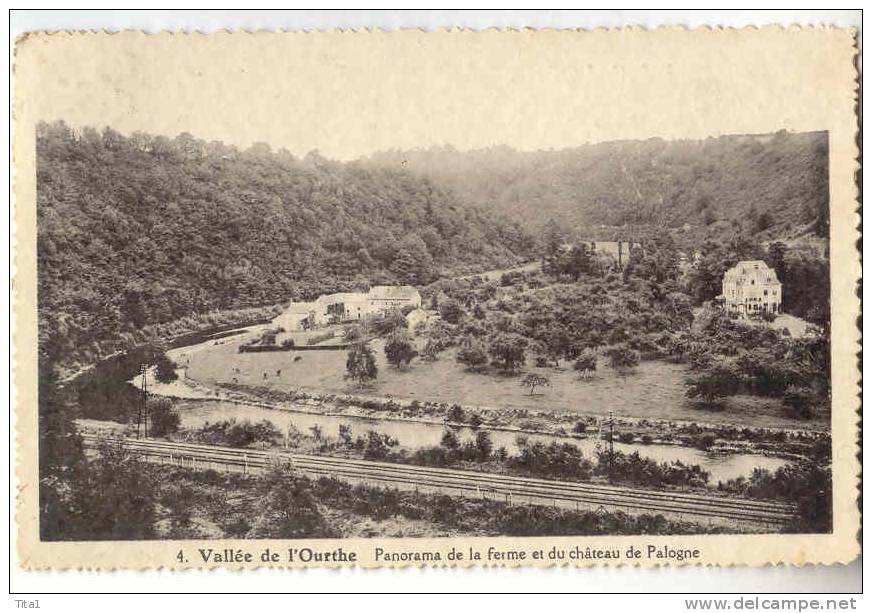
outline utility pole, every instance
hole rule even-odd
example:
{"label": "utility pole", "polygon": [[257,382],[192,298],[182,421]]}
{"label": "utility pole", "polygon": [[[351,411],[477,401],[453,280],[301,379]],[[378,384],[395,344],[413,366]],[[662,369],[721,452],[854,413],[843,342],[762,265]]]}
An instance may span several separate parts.
{"label": "utility pole", "polygon": [[609,451],[609,478],[610,482],[613,481],[613,470],[614,448],[614,416],[613,411],[610,410],[608,423],[609,427],[608,447]]}
{"label": "utility pole", "polygon": [[140,438],[139,433],[139,422],[141,422],[143,426],[143,437],[148,438],[148,423],[147,400],[147,364],[141,362],[140,366],[141,382],[141,397],[140,416],[137,425],[137,438]]}

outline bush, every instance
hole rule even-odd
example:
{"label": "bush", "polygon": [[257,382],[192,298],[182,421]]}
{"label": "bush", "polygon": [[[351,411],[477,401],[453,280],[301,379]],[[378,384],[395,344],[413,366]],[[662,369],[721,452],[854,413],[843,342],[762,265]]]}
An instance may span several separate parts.
{"label": "bush", "polygon": [[705,451],[709,450],[714,444],[716,442],[716,438],[714,434],[707,433],[698,436],[693,439],[693,446],[700,450]]}
{"label": "bush", "polygon": [[255,443],[266,443],[273,444],[282,438],[282,434],[270,421],[264,420],[255,423],[245,420],[238,422],[234,419],[230,419],[212,424],[205,425],[196,434],[197,438],[209,444],[226,445],[233,447],[247,447]]}
{"label": "bush", "polygon": [[597,362],[598,360],[596,352],[585,348],[573,364],[574,370],[580,372],[583,377],[588,377],[594,373],[597,369]]}
{"label": "bush", "polygon": [[518,444],[521,453],[508,459],[509,467],[517,468],[537,477],[582,480],[586,480],[591,477],[593,466],[590,461],[586,460],[577,446],[567,443],[559,443],[553,442],[547,445],[540,441],[532,443],[527,442],[525,437],[524,444]]}
{"label": "bush", "polygon": [[637,452],[626,454],[622,452],[615,452],[611,454],[607,451],[601,451],[597,453],[598,462],[595,473],[608,476],[615,481],[623,481],[636,484],[654,487],[661,487],[665,485],[702,487],[708,482],[709,474],[698,465],[687,465],[679,461],[668,463],[658,463],[650,458],[643,457]]}
{"label": "bush", "polygon": [[465,413],[462,407],[458,404],[453,404],[449,409],[446,414],[446,420],[450,422],[457,423],[465,423],[466,419]]}
{"label": "bush", "polygon": [[490,456],[493,450],[493,443],[490,434],[486,431],[481,430],[476,433],[475,442],[475,447],[478,453],[479,460],[486,461]]}
{"label": "bush", "polygon": [[628,432],[623,432],[618,435],[618,441],[625,444],[630,444],[634,442],[635,438],[633,434]]}
{"label": "bush", "polygon": [[172,410],[172,402],[166,399],[158,399],[151,402],[149,408],[149,412],[150,426],[149,431],[152,436],[161,437],[179,430],[180,418],[178,414]]}
{"label": "bush", "polygon": [[802,419],[810,419],[813,415],[813,408],[815,401],[814,393],[807,387],[794,386],[790,386],[787,390],[783,398],[783,403],[791,412],[796,417]]}
{"label": "bush", "polygon": [[640,353],[624,344],[620,344],[605,351],[605,355],[609,358],[609,362],[611,367],[621,373],[627,373],[640,364]]}
{"label": "bush", "polygon": [[178,376],[176,372],[177,364],[168,358],[168,356],[164,353],[160,353],[156,359],[156,372],[155,376],[156,380],[162,383],[170,383],[178,379]]}
{"label": "bush", "polygon": [[466,366],[469,370],[476,371],[482,370],[486,365],[488,360],[488,356],[485,348],[483,344],[476,340],[467,339],[461,346],[456,355],[456,360],[460,363]]}
{"label": "bush", "polygon": [[387,361],[397,369],[410,365],[411,360],[418,354],[405,332],[393,332],[387,339],[384,346],[384,351]]}
{"label": "bush", "polygon": [[455,300],[450,298],[440,302],[438,309],[441,319],[451,324],[457,324],[466,314],[462,306]]}
{"label": "bush", "polygon": [[346,377],[351,378],[360,383],[364,383],[376,379],[378,372],[374,354],[369,346],[362,342],[352,344],[348,351],[346,365]]}

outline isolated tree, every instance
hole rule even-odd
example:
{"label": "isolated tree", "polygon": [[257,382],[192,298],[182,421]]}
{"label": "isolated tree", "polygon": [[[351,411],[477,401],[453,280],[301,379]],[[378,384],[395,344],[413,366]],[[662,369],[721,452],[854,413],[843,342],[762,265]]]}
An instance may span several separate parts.
{"label": "isolated tree", "polygon": [[573,364],[573,368],[580,373],[582,377],[589,378],[597,369],[597,354],[593,350],[585,349],[578,357]]}
{"label": "isolated tree", "polygon": [[451,451],[457,450],[460,446],[460,442],[458,436],[454,431],[450,429],[446,429],[443,433],[440,441],[440,445],[445,448]]}
{"label": "isolated tree", "polygon": [[378,372],[375,357],[369,346],[364,343],[354,343],[349,347],[346,364],[346,377],[350,378],[362,384],[376,379]]}
{"label": "isolated tree", "polygon": [[477,430],[485,421],[477,414],[472,414],[469,419],[469,425],[472,430]]}
{"label": "isolated tree", "polygon": [[397,331],[390,335],[386,341],[384,347],[384,351],[387,361],[396,368],[401,368],[409,365],[411,361],[417,354],[411,341],[405,333]]}
{"label": "isolated tree", "polygon": [[556,276],[560,274],[561,270],[561,264],[560,260],[563,254],[563,246],[565,241],[565,237],[563,232],[555,220],[550,219],[545,224],[540,241],[540,247],[542,255],[542,268],[545,272]]}
{"label": "isolated tree", "polygon": [[483,461],[489,458],[493,450],[493,445],[491,437],[487,431],[481,430],[476,433],[475,442],[475,447],[479,457],[479,459]]}
{"label": "isolated tree", "polygon": [[528,373],[520,383],[521,387],[530,387],[530,395],[532,396],[536,387],[541,387],[550,386],[551,382],[547,377],[539,375],[535,373]]}
{"label": "isolated tree", "polygon": [[352,429],[349,424],[339,424],[338,429],[338,436],[345,446],[350,446],[353,444]]}

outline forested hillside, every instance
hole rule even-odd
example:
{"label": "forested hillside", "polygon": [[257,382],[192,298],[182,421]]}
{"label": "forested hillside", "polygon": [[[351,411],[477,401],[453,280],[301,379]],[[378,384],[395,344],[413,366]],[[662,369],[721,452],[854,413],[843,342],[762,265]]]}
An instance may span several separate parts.
{"label": "forested hillside", "polygon": [[791,134],[783,131],[773,135],[751,136],[726,136],[698,141],[665,141],[661,139],[607,142],[558,151],[519,152],[505,146],[462,153],[451,147],[378,153],[370,157],[371,164],[387,167],[404,167],[453,189],[471,204],[500,211],[535,228],[552,219],[585,237],[605,239],[628,231],[615,228],[626,225],[680,228],[689,223],[692,241],[723,237],[738,230],[765,240],[772,238],[788,239],[805,235],[826,236],[828,227],[828,140],[825,132]]}
{"label": "forested hillside", "polygon": [[260,144],[243,151],[215,142],[207,143],[184,133],[174,139],[137,133],[126,137],[110,129],[74,132],[62,123],[39,125],[37,136],[38,243],[40,333],[42,346],[68,357],[88,346],[99,355],[98,341],[123,338],[145,327],[219,309],[241,309],[379,283],[428,283],[441,274],[505,267],[529,258],[532,241],[518,225],[463,203],[452,191],[408,171],[334,162],[312,153],[302,160]]}

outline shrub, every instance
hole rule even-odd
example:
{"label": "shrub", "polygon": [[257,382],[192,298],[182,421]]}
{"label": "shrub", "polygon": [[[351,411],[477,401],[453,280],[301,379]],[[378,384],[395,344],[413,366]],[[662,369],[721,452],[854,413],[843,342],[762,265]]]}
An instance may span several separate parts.
{"label": "shrub", "polygon": [[453,451],[459,448],[460,444],[459,438],[455,432],[450,429],[446,429],[443,433],[440,443],[441,446],[450,451]]}
{"label": "shrub", "polygon": [[197,438],[211,444],[220,444],[236,447],[246,447],[259,442],[272,444],[281,439],[281,434],[273,423],[265,420],[255,423],[245,420],[238,422],[234,419],[230,419],[212,424],[207,424],[198,431]]}
{"label": "shrub", "polygon": [[180,418],[178,414],[172,410],[172,402],[166,399],[161,398],[151,402],[149,407],[150,433],[153,436],[160,437],[178,431],[180,422]]}
{"label": "shrub", "polygon": [[156,369],[155,378],[162,383],[170,383],[178,379],[178,375],[176,373],[177,364],[168,358],[166,354],[162,352],[156,357]]}
{"label": "shrub", "polygon": [[449,299],[441,301],[438,308],[440,317],[445,321],[452,324],[457,324],[466,314],[460,303],[453,299],[449,298]]}
{"label": "shrub", "polygon": [[346,377],[354,379],[359,383],[363,383],[374,380],[377,377],[378,371],[374,355],[371,349],[365,343],[353,343],[348,351],[346,365]]}
{"label": "shrub", "polygon": [[524,444],[517,443],[520,450],[519,455],[509,458],[508,462],[510,467],[521,469],[537,477],[585,480],[589,479],[592,473],[593,465],[585,459],[577,446],[567,443],[559,443],[553,442],[547,445],[539,440],[531,444],[524,438]]}
{"label": "shrub", "polygon": [[411,341],[404,332],[394,332],[387,339],[384,346],[384,351],[387,361],[396,368],[401,368],[409,365],[411,361],[417,354]]}
{"label": "shrub", "polygon": [[620,344],[605,351],[605,355],[609,358],[609,362],[611,367],[621,373],[627,373],[640,364],[640,353],[624,344]]}
{"label": "shrub", "polygon": [[490,434],[486,431],[482,430],[476,433],[475,444],[479,459],[483,461],[489,458],[493,449],[493,445]]}
{"label": "shrub", "polygon": [[707,433],[698,436],[693,439],[693,446],[701,450],[706,451],[710,449],[714,444],[716,440],[715,434]]}
{"label": "shrub", "polygon": [[462,345],[456,355],[456,360],[460,363],[465,365],[469,370],[476,371],[480,371],[487,364],[488,356],[483,344],[476,340],[467,339]]}
{"label": "shrub", "polygon": [[451,406],[446,415],[446,419],[450,422],[457,423],[465,423],[466,417],[465,413],[462,407],[457,404]]}
{"label": "shrub", "polygon": [[814,393],[807,387],[794,386],[790,386],[786,391],[782,401],[785,406],[788,407],[793,415],[801,419],[810,419],[813,415],[813,408],[815,401]]}
{"label": "shrub", "polygon": [[598,360],[596,352],[589,349],[584,349],[575,361],[573,365],[574,370],[580,372],[582,376],[587,377],[591,376],[597,369],[597,362]]}

